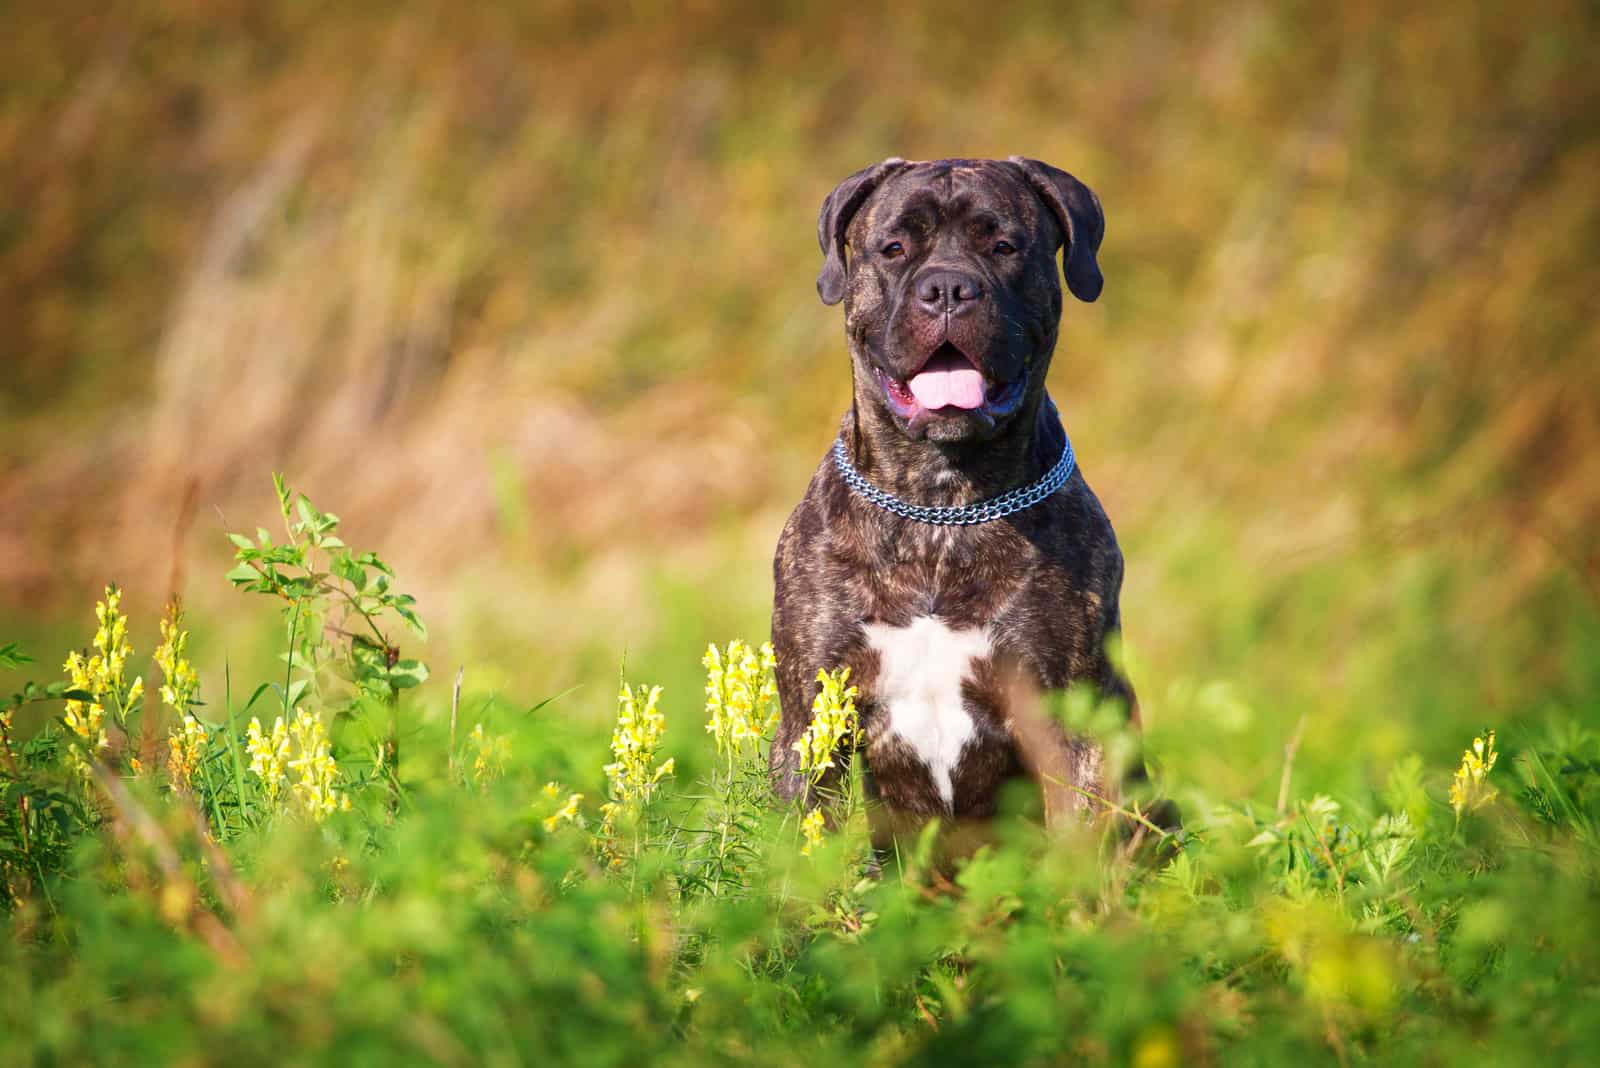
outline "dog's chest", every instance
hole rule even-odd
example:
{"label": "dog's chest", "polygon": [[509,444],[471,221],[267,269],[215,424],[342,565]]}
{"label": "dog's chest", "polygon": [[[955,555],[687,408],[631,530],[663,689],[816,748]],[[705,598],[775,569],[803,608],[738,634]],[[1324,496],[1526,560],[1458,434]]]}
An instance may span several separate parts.
{"label": "dog's chest", "polygon": [[862,628],[869,646],[877,655],[878,663],[869,698],[883,717],[883,731],[908,749],[924,765],[946,810],[954,808],[955,778],[966,750],[977,734],[975,721],[968,709],[964,692],[979,664],[991,655],[992,647],[986,626],[955,628],[937,617],[924,615],[903,626],[867,622]]}

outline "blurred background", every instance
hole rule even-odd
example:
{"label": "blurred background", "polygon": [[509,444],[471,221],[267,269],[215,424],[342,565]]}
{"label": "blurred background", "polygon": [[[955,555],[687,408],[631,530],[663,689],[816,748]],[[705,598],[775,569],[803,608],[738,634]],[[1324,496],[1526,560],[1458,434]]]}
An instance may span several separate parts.
{"label": "blurred background", "polygon": [[696,719],[705,642],[766,634],[772,546],[849,397],[841,313],[816,301],[815,210],[840,177],[879,158],[1031,155],[1072,171],[1099,192],[1107,214],[1102,300],[1068,306],[1051,383],[1086,473],[1116,524],[1129,562],[1122,615],[1155,756],[1177,781],[1270,798],[1287,738],[1304,721],[1303,772],[1328,790],[1375,775],[1408,748],[1448,766],[1474,729],[1575,712],[1600,721],[1600,99],[1592,3],[890,4],[454,4],[162,3],[76,7],[12,0],[0,48],[0,636],[24,641],[41,678],[92,632],[92,601],[107,580],[126,587],[141,655],[155,645],[154,614],[173,589],[189,605],[203,685],[266,656],[276,617],[227,587],[228,531],[277,526],[270,471],[343,518],[348,542],[384,553],[430,623],[435,707],[453,674],[526,703],[573,686],[569,715],[608,718],[617,670],[668,685],[668,716]]}

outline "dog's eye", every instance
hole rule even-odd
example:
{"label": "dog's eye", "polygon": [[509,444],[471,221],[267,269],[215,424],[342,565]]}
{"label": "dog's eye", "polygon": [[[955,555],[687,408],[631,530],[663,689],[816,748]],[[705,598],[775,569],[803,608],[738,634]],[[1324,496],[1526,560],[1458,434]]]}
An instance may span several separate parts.
{"label": "dog's eye", "polygon": [[904,254],[904,248],[901,242],[896,241],[886,244],[880,251],[883,256],[890,259],[897,258]]}
{"label": "dog's eye", "polygon": [[1017,251],[1015,247],[1008,241],[1002,240],[996,243],[992,251],[998,255],[1011,255]]}

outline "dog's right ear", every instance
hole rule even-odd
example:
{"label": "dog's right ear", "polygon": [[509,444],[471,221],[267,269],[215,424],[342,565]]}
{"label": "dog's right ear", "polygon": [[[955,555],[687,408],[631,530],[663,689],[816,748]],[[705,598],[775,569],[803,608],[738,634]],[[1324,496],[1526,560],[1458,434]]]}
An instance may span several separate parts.
{"label": "dog's right ear", "polygon": [[846,233],[851,221],[861,206],[885,178],[907,165],[904,159],[893,157],[856,172],[841,182],[823,201],[818,218],[818,241],[825,258],[817,283],[818,294],[825,305],[835,305],[843,299],[846,279],[845,251]]}

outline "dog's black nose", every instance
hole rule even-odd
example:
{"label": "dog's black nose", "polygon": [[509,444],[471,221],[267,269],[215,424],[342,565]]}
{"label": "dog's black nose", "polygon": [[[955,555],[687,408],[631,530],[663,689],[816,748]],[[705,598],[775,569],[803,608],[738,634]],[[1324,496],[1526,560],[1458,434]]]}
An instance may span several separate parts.
{"label": "dog's black nose", "polygon": [[926,272],[916,282],[916,297],[921,306],[931,314],[959,315],[970,309],[983,294],[981,283],[973,276],[956,270],[939,269]]}

